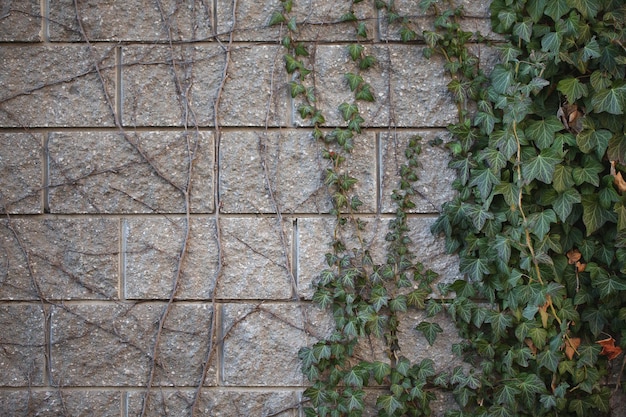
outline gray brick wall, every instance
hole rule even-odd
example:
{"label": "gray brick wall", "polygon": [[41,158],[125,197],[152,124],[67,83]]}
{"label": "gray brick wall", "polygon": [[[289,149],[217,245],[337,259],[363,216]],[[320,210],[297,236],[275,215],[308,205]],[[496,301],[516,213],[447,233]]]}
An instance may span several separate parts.
{"label": "gray brick wall", "polygon": [[[279,0],[2,0],[0,10],[0,415],[137,416],[188,415],[197,396],[197,415],[228,416],[299,416],[304,380],[297,357],[298,349],[328,334],[332,318],[311,304],[312,284],[324,265],[324,256],[333,235],[333,219],[322,173],[327,162],[296,112],[298,102],[289,95],[279,28],[266,25]],[[367,222],[365,237],[377,262],[384,261],[384,233],[394,210],[390,196],[409,136],[446,139],[445,126],[454,120],[456,110],[447,93],[441,61],[422,58],[422,46],[397,43],[397,28],[391,27],[369,1],[358,4],[357,14],[368,26],[367,52],[377,57],[379,64],[365,75],[373,87],[377,101],[360,105],[366,126],[347,165],[350,173],[360,179],[357,189],[363,204],[358,214]],[[345,123],[336,107],[351,96],[342,74],[353,69],[345,46],[354,39],[354,27],[336,22],[349,6],[349,1],[295,0],[294,13],[302,23],[300,36],[314,52],[317,94],[329,128]],[[428,231],[441,204],[452,195],[453,172],[447,168],[445,145],[424,147],[416,207],[410,218],[418,258],[448,281],[457,277],[456,261]],[[447,347],[454,338],[453,326],[440,317],[446,333],[432,349],[409,325],[400,336],[410,359],[433,358],[442,369],[451,365]],[[465,25],[487,32],[487,8],[467,0],[470,17]],[[399,1],[398,7],[411,13],[415,2]],[[442,396],[434,410],[441,414],[449,404]],[[362,346],[362,355],[376,355],[375,347]],[[414,19],[426,29],[428,16]]]}

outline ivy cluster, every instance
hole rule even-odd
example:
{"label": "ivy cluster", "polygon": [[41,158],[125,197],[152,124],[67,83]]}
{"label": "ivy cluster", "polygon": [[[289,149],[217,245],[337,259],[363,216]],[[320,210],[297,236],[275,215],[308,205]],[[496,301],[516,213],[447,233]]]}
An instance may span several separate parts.
{"label": "ivy cluster", "polygon": [[[625,188],[621,174],[626,155],[624,129],[626,53],[625,10],[623,1],[601,0],[493,0],[491,4],[492,29],[507,39],[496,47],[501,59],[486,78],[462,52],[449,56],[453,40],[471,37],[451,21],[429,37],[430,49],[445,56],[453,78],[448,87],[461,109],[459,122],[449,128],[457,140],[451,144],[452,166],[458,170],[458,197],[446,204],[432,231],[445,236],[448,251],[460,253],[460,270],[467,276],[441,290],[456,293],[447,310],[458,324],[465,341],[453,348],[480,371],[470,385],[466,377],[452,382],[455,396],[463,411],[449,413],[456,416],[608,415],[610,390],[603,382],[611,363],[626,345],[626,243]],[[472,103],[473,113],[468,112],[465,103]]]}

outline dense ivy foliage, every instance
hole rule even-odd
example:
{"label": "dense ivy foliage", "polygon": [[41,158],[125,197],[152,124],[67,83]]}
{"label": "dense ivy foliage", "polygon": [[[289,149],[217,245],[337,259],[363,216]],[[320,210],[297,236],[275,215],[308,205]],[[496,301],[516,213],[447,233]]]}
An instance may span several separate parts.
{"label": "dense ivy foliage", "polygon": [[[374,386],[379,416],[430,415],[434,389],[451,390],[459,406],[448,416],[515,416],[608,415],[611,389],[606,383],[612,371],[621,379],[622,348],[626,347],[626,185],[621,172],[626,169],[625,113],[626,107],[626,7],[623,0],[494,0],[491,4],[492,30],[503,37],[486,48],[499,54],[499,63],[485,73],[469,42],[486,42],[480,35],[462,30],[463,9],[441,5],[436,0],[421,0],[414,8],[435,13],[433,29],[418,34],[411,16],[398,14],[392,1],[374,1],[405,42],[424,42],[426,58],[441,55],[450,78],[448,88],[458,107],[459,122],[449,127],[454,140],[448,144],[458,179],[453,183],[458,195],[444,205],[432,232],[445,238],[447,251],[458,254],[464,279],[438,288],[450,300],[444,303],[429,298],[437,277],[412,256],[407,219],[422,144],[417,136],[409,142],[398,188],[392,195],[398,209],[386,237],[388,243],[386,263],[376,266],[361,235],[366,225],[355,215],[361,203],[353,188],[358,180],[349,175],[344,167],[364,123],[357,104],[375,100],[366,73],[377,61],[367,53],[366,25],[355,17],[356,0],[339,20],[353,23],[358,40],[346,48],[355,70],[344,75],[347,88],[354,93],[354,101],[338,106],[347,127],[323,130],[325,119],[316,105],[308,47],[297,39],[297,21],[290,15],[293,2],[289,0],[272,16],[271,23],[284,25],[285,68],[292,76],[291,95],[300,101],[299,115],[310,122],[314,137],[325,144],[326,181],[332,196],[337,223],[331,252],[326,255],[328,268],[321,272],[313,300],[333,313],[336,328],[331,337],[299,352],[304,372],[312,384],[304,393],[310,401],[306,416],[361,416],[365,408],[366,387]],[[429,318],[445,310],[458,326],[462,342],[450,347],[469,364],[450,373],[436,373],[431,359],[415,364],[403,357],[396,332],[408,309],[422,309]],[[381,339],[388,356],[380,360],[358,359],[354,354],[365,337]],[[413,324],[431,345],[442,330],[437,323],[426,321]],[[355,236],[356,245],[346,242],[347,234]]]}

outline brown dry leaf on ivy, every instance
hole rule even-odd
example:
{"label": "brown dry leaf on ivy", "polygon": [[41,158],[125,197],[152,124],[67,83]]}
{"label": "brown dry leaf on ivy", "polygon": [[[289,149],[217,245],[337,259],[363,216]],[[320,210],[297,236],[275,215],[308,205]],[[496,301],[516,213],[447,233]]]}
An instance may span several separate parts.
{"label": "brown dry leaf on ivy", "polygon": [[576,262],[576,268],[578,273],[584,272],[586,268],[586,263]]}
{"label": "brown dry leaf on ivy", "polygon": [[546,303],[542,306],[539,307],[539,311],[541,318],[543,327],[546,328],[548,327],[548,321],[549,315],[547,311],[551,303],[551,298],[549,294],[546,298],[547,299]]}
{"label": "brown dry leaf on ivy", "polygon": [[615,340],[613,337],[609,337],[609,338],[597,341],[596,343],[600,344],[602,347],[601,355],[605,355],[610,361],[616,358],[622,353],[622,349],[618,346],[615,346]]}
{"label": "brown dry leaf on ivy", "polygon": [[581,253],[578,249],[574,248],[566,253],[566,255],[568,259],[568,264],[573,265],[577,263],[582,258],[582,254]]}
{"label": "brown dry leaf on ivy", "polygon": [[565,353],[568,359],[571,360],[576,352],[581,343],[581,339],[579,338],[566,338],[565,343]]}
{"label": "brown dry leaf on ivy", "polygon": [[532,340],[533,339],[527,338],[524,341],[525,343],[529,348],[533,354],[534,355],[536,355],[537,351],[537,348]]}
{"label": "brown dry leaf on ivy", "polygon": [[614,177],[614,184],[620,193],[622,193],[626,192],[626,182],[623,178],[621,172],[617,172],[617,173]]}
{"label": "brown dry leaf on ivy", "polygon": [[561,106],[557,112],[557,115],[567,130],[572,133],[577,134],[582,131],[582,119],[584,115],[583,111],[575,104],[568,104],[566,103]]}

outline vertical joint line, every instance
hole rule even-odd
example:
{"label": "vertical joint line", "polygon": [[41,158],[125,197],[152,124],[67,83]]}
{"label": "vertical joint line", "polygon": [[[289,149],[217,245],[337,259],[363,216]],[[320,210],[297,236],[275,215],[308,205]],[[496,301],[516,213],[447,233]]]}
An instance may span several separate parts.
{"label": "vertical joint line", "polygon": [[49,171],[50,165],[49,142],[50,133],[45,133],[43,140],[43,169],[42,177],[43,188],[42,197],[43,213],[50,213],[49,198],[50,176]]}
{"label": "vertical joint line", "polygon": [[40,38],[41,42],[50,42],[49,29],[49,0],[40,0],[41,25],[41,29]]}
{"label": "vertical joint line", "polygon": [[119,126],[122,126],[122,94],[123,90],[122,79],[122,58],[123,60],[122,47],[118,45],[115,49],[115,89],[114,108],[116,121]]}
{"label": "vertical joint line", "polygon": [[217,386],[224,386],[224,339],[225,335],[224,331],[223,314],[223,305],[219,303],[214,306],[214,314],[216,314],[215,322],[217,327],[215,334],[217,339],[216,353],[217,359],[216,374],[217,372]]}
{"label": "vertical joint line", "polygon": [[212,13],[211,20],[212,26],[211,30],[213,35],[217,37],[217,27],[218,23],[217,14],[218,10],[216,9],[218,8],[216,0],[211,0],[211,9]]}
{"label": "vertical joint line", "polygon": [[292,259],[291,264],[292,271],[291,271],[294,281],[294,290],[296,293],[292,295],[295,299],[299,299],[298,293],[299,283],[298,270],[299,262],[298,258],[299,250],[298,227],[298,223],[297,218],[294,218],[292,222],[292,251],[291,255]]}
{"label": "vertical joint line", "polygon": [[120,229],[119,233],[120,237],[119,258],[119,270],[118,274],[119,278],[118,285],[118,298],[122,301],[126,301],[126,265],[127,261],[126,257],[127,247],[127,232],[128,228],[127,221],[124,217],[120,221]]}
{"label": "vertical joint line", "polygon": [[382,147],[384,142],[381,139],[381,133],[376,133],[376,160],[378,166],[376,170],[376,206],[377,204],[376,213],[381,215],[382,209],[382,200],[383,186],[382,181],[384,177],[383,151]]}
{"label": "vertical joint line", "polygon": [[121,417],[128,417],[129,399],[128,400],[129,392],[127,391],[123,391],[121,397],[121,406],[120,404],[121,412]]}

